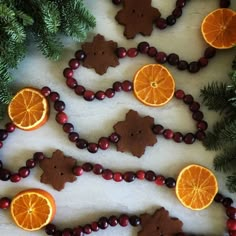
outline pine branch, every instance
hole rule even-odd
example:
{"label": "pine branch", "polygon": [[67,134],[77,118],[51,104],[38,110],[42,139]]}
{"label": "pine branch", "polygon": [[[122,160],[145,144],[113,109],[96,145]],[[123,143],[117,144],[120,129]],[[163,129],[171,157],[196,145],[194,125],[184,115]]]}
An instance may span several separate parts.
{"label": "pine branch", "polygon": [[227,172],[233,170],[235,170],[236,166],[236,145],[232,146],[229,146],[224,148],[222,152],[215,157],[214,162],[214,166],[215,170],[220,171]]}
{"label": "pine branch", "polygon": [[208,86],[201,89],[201,97],[203,97],[203,103],[207,106],[209,110],[221,111],[221,112],[225,110],[226,106],[227,108],[229,104],[229,102],[228,102],[232,95],[232,92],[228,90],[227,89],[227,84],[225,83],[213,82],[212,84],[208,84]]}
{"label": "pine branch", "polygon": [[226,185],[228,188],[230,192],[236,192],[236,173],[231,174],[233,175],[227,176],[227,180]]}

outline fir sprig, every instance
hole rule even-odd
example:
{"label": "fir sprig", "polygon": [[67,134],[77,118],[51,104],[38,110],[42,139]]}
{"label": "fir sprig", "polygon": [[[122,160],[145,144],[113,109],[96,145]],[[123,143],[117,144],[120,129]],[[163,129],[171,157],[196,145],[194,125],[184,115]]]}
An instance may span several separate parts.
{"label": "fir sprig", "polygon": [[201,90],[201,96],[203,97],[203,101],[208,107],[208,108],[222,113],[223,117],[220,121],[216,122],[214,126],[212,131],[207,133],[207,137],[204,141],[205,148],[212,150],[221,150],[221,152],[215,157],[214,162],[214,166],[216,170],[226,172],[224,173],[229,173],[226,184],[230,192],[236,192],[236,171],[235,173],[236,165],[236,56],[233,61],[232,66],[233,71],[229,74],[231,80],[230,84],[224,83],[214,82]]}
{"label": "fir sprig", "polygon": [[33,39],[37,42],[38,46],[44,56],[55,61],[59,59],[63,48],[63,44],[60,40],[59,35],[63,34],[73,38],[74,40],[81,41],[85,40],[88,31],[94,27],[95,27],[95,19],[85,6],[83,0],[30,0],[26,2],[22,0],[0,0],[0,118],[6,104],[10,102],[11,98],[11,89],[10,82],[12,79],[8,69],[16,68],[20,61],[25,57],[27,50],[27,43]]}

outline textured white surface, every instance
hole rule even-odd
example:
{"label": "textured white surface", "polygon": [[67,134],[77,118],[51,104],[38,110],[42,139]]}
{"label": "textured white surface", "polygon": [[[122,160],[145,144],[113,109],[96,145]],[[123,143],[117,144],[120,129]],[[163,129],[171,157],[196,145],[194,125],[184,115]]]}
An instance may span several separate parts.
{"label": "textured white surface", "polygon": [[[0,196],[7,196],[11,197],[21,190],[33,187],[42,188],[50,192],[55,198],[57,205],[57,214],[53,222],[61,227],[72,227],[94,221],[103,215],[107,216],[120,213],[137,214],[146,212],[153,213],[156,208],[163,205],[171,214],[184,222],[184,231],[202,234],[219,236],[224,234],[226,217],[223,208],[218,204],[212,204],[208,209],[201,211],[192,211],[183,207],[177,199],[173,190],[156,186],[145,181],[136,181],[131,183],[106,181],[99,177],[86,173],[75,182],[66,184],[65,190],[58,192],[48,185],[41,184],[39,180],[42,173],[41,168],[35,168],[32,172],[30,177],[17,184],[0,182],[1,191]],[[30,85],[39,88],[46,85],[59,92],[66,105],[66,112],[69,116],[69,121],[73,123],[81,136],[91,141],[97,141],[99,137],[108,135],[113,131],[112,127],[116,122],[124,119],[126,112],[130,109],[137,110],[142,116],[149,115],[155,118],[155,122],[182,132],[190,132],[195,130],[195,125],[187,108],[183,103],[174,99],[166,106],[159,108],[146,107],[137,101],[132,93],[119,93],[112,99],[106,99],[102,102],[96,101],[89,103],[77,96],[69,89],[65,85],[62,73],[68,62],[80,45],[65,38],[65,48],[62,59],[58,62],[51,62],[45,59],[35,47],[30,45],[29,54],[14,73],[16,79],[15,86],[19,89]],[[114,147],[94,154],[79,150],[71,143],[67,139],[66,135],[55,121],[54,117],[55,113],[52,110],[50,118],[46,125],[36,131],[28,132],[17,130],[14,135],[10,135],[4,147],[1,151],[1,160],[12,170],[17,170],[36,151],[44,151],[49,157],[55,149],[61,149],[66,155],[75,157],[77,161],[99,163],[108,168],[123,172],[127,170],[150,169],[163,175],[176,177],[181,169],[191,163],[201,164],[211,169],[215,152],[206,151],[199,141],[192,145],[179,144],[159,138],[158,143],[153,147],[147,148],[145,154],[139,159],[132,156],[128,153],[117,152]],[[204,15],[218,7],[218,0],[210,1],[192,1],[185,7],[183,15],[176,25],[163,31],[154,30],[150,37],[139,36],[132,40],[126,40],[123,35],[123,27],[117,24],[114,17],[118,9],[109,1],[99,1],[87,0],[86,5],[97,18],[97,26],[88,36],[89,42],[97,32],[109,39],[117,41],[119,45],[127,48],[136,46],[138,42],[146,40],[160,50],[168,53],[173,52],[179,54],[181,58],[191,61],[198,58],[202,55],[206,45],[201,36],[199,28]],[[211,60],[209,66],[198,73],[193,75],[186,72],[181,72],[170,66],[166,65],[175,78],[176,86],[193,95],[196,100],[202,102],[199,97],[200,89],[209,82],[213,81],[228,80],[227,74],[230,70],[231,63],[235,50],[217,51],[217,56]],[[127,79],[131,80],[134,73],[142,65],[154,62],[145,56],[140,55],[134,59],[123,59],[118,67],[109,69],[103,77],[99,76],[92,70],[81,68],[76,73],[76,77],[80,83],[93,90],[103,89],[111,86],[114,81]],[[11,219],[9,211],[0,211],[0,234],[5,236],[12,235],[44,235],[44,231],[29,233],[17,228]],[[91,234],[107,236],[116,235],[122,236],[136,235],[137,229],[132,228],[110,227],[109,229]],[[173,9],[175,1],[153,1],[153,5],[158,6],[164,17]],[[206,106],[200,107],[204,113],[210,129],[218,117],[217,113],[208,111]],[[235,195],[229,194],[224,185],[225,176],[215,172],[219,182],[220,192],[235,199]],[[232,1],[231,8],[236,9],[236,2]]]}

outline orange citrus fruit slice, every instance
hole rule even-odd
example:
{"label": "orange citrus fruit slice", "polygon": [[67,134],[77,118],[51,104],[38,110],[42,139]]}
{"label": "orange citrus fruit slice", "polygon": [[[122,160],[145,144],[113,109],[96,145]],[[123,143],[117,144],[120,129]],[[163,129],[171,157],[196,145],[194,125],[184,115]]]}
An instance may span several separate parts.
{"label": "orange citrus fruit slice", "polygon": [[19,128],[23,130],[33,130],[38,128],[42,126],[48,119],[49,107],[47,99],[43,96],[39,90],[32,88],[25,88],[21,90],[13,97],[8,107],[8,114],[13,123]]}
{"label": "orange citrus fruit slice", "polygon": [[149,64],[140,68],[136,73],[134,77],[133,83],[133,87],[134,93],[138,100],[139,100],[146,105],[151,106],[161,106],[167,103],[173,97],[175,89],[175,83],[173,78],[169,71],[163,66],[159,64]]}
{"label": "orange citrus fruit slice", "polygon": [[55,215],[56,211],[56,207],[54,199],[51,194],[41,189],[28,189],[23,191],[22,191],[15,196],[12,201],[10,207],[10,211],[14,221],[15,221],[16,225],[25,230],[30,231],[34,231],[40,229],[46,225],[51,222]]}
{"label": "orange citrus fruit slice", "polygon": [[184,206],[193,210],[201,210],[209,206],[213,201],[215,196],[218,191],[218,184],[216,178],[212,172],[208,169],[202,166],[196,165],[189,165],[182,170],[179,175],[177,179],[176,186],[176,193],[177,197]]}
{"label": "orange citrus fruit slice", "polygon": [[236,12],[230,9],[225,8],[221,8],[214,11],[208,14],[204,19],[201,25],[201,31],[204,38],[206,42],[215,48],[224,49],[230,48],[236,45]]}

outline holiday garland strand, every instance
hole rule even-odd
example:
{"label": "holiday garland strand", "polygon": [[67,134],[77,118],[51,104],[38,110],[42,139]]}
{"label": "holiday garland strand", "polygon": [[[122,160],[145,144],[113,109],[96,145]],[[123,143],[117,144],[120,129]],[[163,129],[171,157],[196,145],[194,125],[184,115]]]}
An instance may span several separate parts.
{"label": "holiday garland strand", "polygon": [[214,162],[214,168],[218,171],[222,171],[228,174],[226,184],[230,192],[236,192],[236,127],[236,57],[235,57],[232,64],[232,72],[229,74],[231,83],[229,84],[221,82],[214,82],[205,87],[201,91],[201,95],[203,98],[203,102],[207,105],[210,110],[214,110],[223,114],[223,118],[215,123],[212,132],[208,132],[206,139],[204,140],[204,144],[208,150],[221,150],[221,152],[215,157]]}
{"label": "holiday garland strand", "polygon": [[43,55],[50,59],[55,60],[59,60],[63,47],[63,45],[58,36],[60,33],[73,38],[74,40],[81,41],[85,40],[88,31],[95,27],[95,19],[86,8],[82,0],[32,0],[28,1],[18,0],[0,0],[0,119],[2,118],[6,104],[8,104],[12,97],[11,86],[10,86],[13,79],[9,70],[12,68],[16,68],[20,61],[25,57],[27,50],[27,42],[33,40],[36,42]]}

